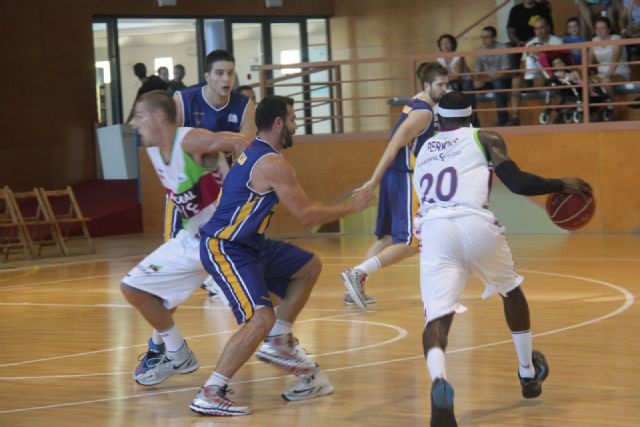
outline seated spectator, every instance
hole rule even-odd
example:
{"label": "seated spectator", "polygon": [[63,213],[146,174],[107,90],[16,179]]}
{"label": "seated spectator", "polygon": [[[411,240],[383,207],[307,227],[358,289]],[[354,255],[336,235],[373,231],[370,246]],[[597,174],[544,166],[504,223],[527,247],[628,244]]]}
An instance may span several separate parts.
{"label": "seated spectator", "polygon": [[575,0],[581,24],[582,34],[585,38],[591,36],[595,33],[594,31],[595,17],[605,16],[611,18],[612,20],[616,12],[619,16],[622,12],[622,5],[621,0]]}
{"label": "seated spectator", "polygon": [[[473,85],[475,89],[483,90],[498,89],[507,89],[511,87],[511,78],[508,72],[510,65],[510,60],[509,55],[505,54],[489,55],[491,54],[484,54],[476,57],[475,67],[475,71],[485,73],[484,75],[476,75],[473,80]],[[497,32],[495,28],[491,26],[486,26],[481,33],[482,45],[479,50],[486,50],[506,48],[505,44],[496,41]],[[495,92],[496,108],[506,108],[508,96],[507,92]],[[501,110],[497,112],[498,119],[495,126],[503,126],[508,122],[509,118],[508,110]]]}
{"label": "seated spectator", "polygon": [[[625,38],[640,38],[640,0],[624,0],[623,8],[620,15],[621,36]],[[626,45],[627,55],[630,58],[640,57],[640,44]]]}
{"label": "seated spectator", "polygon": [[[450,74],[449,83],[449,88],[458,91],[467,91],[473,89],[472,77],[468,75],[461,76],[460,73],[469,73],[470,70],[466,63],[465,58],[460,56],[437,58],[437,62],[446,68]],[[437,44],[440,51],[444,53],[455,52],[457,48],[457,42],[454,36],[450,34],[443,34],[438,39]],[[472,104],[472,108],[475,109],[475,97],[472,93],[468,95]],[[479,127],[479,123],[475,112],[472,122],[475,127]]]}
{"label": "seated spectator", "polygon": [[[522,66],[526,69],[524,75],[520,74],[516,75],[512,81],[512,87],[516,88],[544,86],[545,76],[542,74],[538,52],[529,52],[524,55]],[[534,29],[535,37],[530,40],[526,43],[525,47],[533,46],[558,45],[562,45],[562,39],[552,34],[546,19],[542,17],[538,17],[534,24]],[[507,124],[511,126],[520,124],[518,109],[521,103],[521,93],[518,91],[512,93],[511,99],[512,103],[512,115]]]}
{"label": "seated spectator", "polygon": [[[611,63],[622,62],[627,62],[626,50],[621,46],[608,45],[610,46],[603,46],[593,47],[590,51],[590,64],[599,64],[597,68],[597,74],[592,77],[592,81],[600,83],[627,81],[630,77],[630,68],[628,64],[624,64],[616,65]],[[598,17],[594,22],[594,27],[596,36],[592,39],[595,42],[609,40],[621,40],[620,36],[612,33],[612,24],[608,17]]]}
{"label": "seated spectator", "polygon": [[[587,42],[588,40],[581,35],[581,26],[580,21],[578,17],[572,17],[567,20],[566,28],[566,32],[563,38],[563,43],[574,43]],[[581,53],[581,49],[572,49],[571,51],[572,59],[574,64],[578,65],[582,63]]]}

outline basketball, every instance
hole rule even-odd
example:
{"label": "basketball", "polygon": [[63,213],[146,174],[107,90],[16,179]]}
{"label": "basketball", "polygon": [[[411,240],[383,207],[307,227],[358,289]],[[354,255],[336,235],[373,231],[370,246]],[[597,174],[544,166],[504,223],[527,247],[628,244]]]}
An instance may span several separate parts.
{"label": "basketball", "polygon": [[548,196],[546,203],[546,210],[552,222],[563,229],[574,230],[581,228],[589,222],[595,213],[595,199],[591,197],[584,198],[578,194],[553,193]]}

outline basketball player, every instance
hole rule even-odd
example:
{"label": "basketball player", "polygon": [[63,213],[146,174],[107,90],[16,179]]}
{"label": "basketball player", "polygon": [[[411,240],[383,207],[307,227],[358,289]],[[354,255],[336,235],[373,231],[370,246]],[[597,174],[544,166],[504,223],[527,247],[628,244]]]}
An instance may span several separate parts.
{"label": "basketball player", "polygon": [[502,296],[506,321],[512,335],[519,364],[518,374],[524,399],[541,395],[541,384],[550,372],[543,354],[533,350],[528,304],[520,285],[524,279],[515,272],[511,252],[504,235],[504,230],[488,207],[492,170],[513,193],[525,195],[539,195],[555,192],[572,193],[589,197],[592,191],[590,185],[578,178],[546,179],[520,170],[508,154],[505,142],[499,134],[469,127],[472,110],[469,102],[461,92],[450,92],[442,97],[436,111],[440,126],[440,133],[426,141],[416,160],[413,180],[420,200],[420,207],[415,224],[417,234],[424,237],[421,242],[420,269],[420,283],[426,319],[426,326],[423,333],[423,347],[429,373],[433,382],[431,389],[431,426],[457,426],[453,410],[453,389],[447,381],[445,354],[448,335],[455,311],[460,311],[460,296],[465,286],[468,273],[473,272],[485,283],[484,299],[498,292]]}
{"label": "basketball player", "polygon": [[123,278],[121,289],[124,296],[155,329],[164,351],[149,355],[149,350],[143,360],[156,359],[152,366],[139,364],[134,373],[134,380],[143,385],[158,384],[174,373],[188,373],[198,368],[198,363],[173,321],[172,313],[174,308],[198,288],[206,276],[199,259],[199,226],[208,220],[214,210],[222,181],[228,170],[223,151],[240,153],[247,145],[247,139],[241,134],[228,132],[213,133],[203,129],[196,129],[177,126],[175,104],[169,95],[161,91],[153,91],[141,96],[136,103],[132,125],[139,133],[153,165],[170,198],[181,215],[182,227],[175,237],[171,238],[149,255]]}
{"label": "basketball player", "polygon": [[[206,84],[192,87],[175,93],[174,97],[177,113],[177,125],[195,128],[204,128],[213,132],[227,131],[243,133],[250,142],[255,136],[255,103],[248,98],[232,91],[235,79],[235,58],[231,53],[225,50],[215,50],[206,55],[204,77]],[[160,359],[165,349],[157,331],[153,330],[150,338],[147,353],[141,359],[135,371],[139,374],[153,367]],[[182,228],[182,215],[168,196],[166,200],[164,223],[164,235],[165,241],[176,236]],[[201,287],[207,290],[210,298],[218,298],[217,287],[210,277],[207,277]]]}
{"label": "basketball player", "polygon": [[448,70],[438,63],[424,63],[417,69],[417,76],[423,86],[423,91],[414,96],[405,106],[392,134],[388,144],[371,177],[364,185],[355,191],[365,190],[372,191],[380,184],[377,223],[375,233],[378,239],[367,251],[364,262],[341,273],[341,278],[347,290],[342,301],[349,306],[354,304],[363,309],[369,304],[375,303],[376,299],[364,293],[363,287],[368,276],[381,268],[394,264],[418,252],[418,244],[412,233],[412,223],[418,203],[415,199],[412,185],[413,163],[424,142],[435,133],[433,109],[446,90],[448,82]]}
{"label": "basketball player", "polygon": [[292,145],[296,126],[292,99],[279,96],[267,96],[259,104],[256,111],[257,137],[238,159],[226,178],[217,210],[207,224],[202,227],[201,256],[202,263],[217,283],[229,302],[237,321],[242,326],[229,340],[224,348],[213,373],[198,393],[190,406],[191,410],[204,415],[223,416],[247,415],[251,410],[227,399],[229,381],[255,351],[260,342],[265,340],[256,355],[261,360],[273,364],[298,377],[298,381],[281,395],[287,400],[303,400],[332,393],[334,389],[327,377],[313,361],[309,359],[292,334],[292,324],[304,306],[321,271],[321,262],[314,254],[284,242],[269,239],[264,235],[275,206],[279,201],[305,226],[329,222],[366,208],[373,198],[372,193],[364,190],[356,194],[347,202],[332,206],[310,201],[298,181],[292,166],[282,155],[282,151]]}

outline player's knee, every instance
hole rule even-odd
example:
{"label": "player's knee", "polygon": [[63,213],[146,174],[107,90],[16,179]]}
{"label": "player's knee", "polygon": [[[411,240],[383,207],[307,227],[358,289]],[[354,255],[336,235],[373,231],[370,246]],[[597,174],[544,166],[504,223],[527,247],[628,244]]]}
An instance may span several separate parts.
{"label": "player's knee", "polygon": [[314,284],[319,276],[321,272],[322,268],[322,263],[320,259],[315,254],[300,270],[293,278],[295,279],[300,278],[302,282],[307,283]]}
{"label": "player's knee", "polygon": [[134,306],[138,306],[146,299],[153,296],[146,292],[126,284],[127,283],[121,283],[120,289],[122,294],[129,303]]}
{"label": "player's knee", "polygon": [[246,326],[255,329],[255,333],[257,334],[266,336],[273,326],[275,324],[276,318],[273,308],[264,306],[259,308],[255,311],[253,316],[247,321]]}

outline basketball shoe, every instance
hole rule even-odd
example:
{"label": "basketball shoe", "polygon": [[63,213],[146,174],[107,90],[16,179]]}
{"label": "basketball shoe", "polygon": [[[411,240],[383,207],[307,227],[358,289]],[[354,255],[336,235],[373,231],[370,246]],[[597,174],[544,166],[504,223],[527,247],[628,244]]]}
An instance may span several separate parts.
{"label": "basketball shoe", "polygon": [[430,427],[457,427],[458,425],[456,421],[453,408],[454,392],[452,387],[447,381],[442,378],[438,378],[432,383],[431,394],[431,414]]}
{"label": "basketball shoe", "polygon": [[199,365],[198,361],[193,353],[190,349],[185,341],[180,349],[176,352],[166,351],[159,362],[153,367],[146,372],[135,377],[136,382],[142,385],[149,386],[159,384],[166,380],[170,376],[176,374],[184,374],[192,372],[198,369]]}
{"label": "basketball shoe", "polygon": [[266,338],[260,348],[256,353],[256,357],[261,361],[273,364],[283,369],[289,373],[297,375],[308,374],[312,374],[318,371],[316,363],[309,359],[304,351],[299,344],[298,340],[290,333]]}
{"label": "basketball shoe", "polygon": [[211,276],[209,275],[200,287],[208,292],[209,296],[210,299],[213,300],[220,299],[220,290],[215,282]]}
{"label": "basketball shoe", "polygon": [[318,370],[317,372],[311,374],[301,375],[298,377],[298,381],[282,394],[283,398],[288,401],[296,401],[309,399],[326,395],[333,393],[335,389],[326,375],[322,371]]}
{"label": "basketball shoe", "polygon": [[138,358],[140,362],[136,367],[134,371],[133,375],[134,381],[139,375],[143,374],[158,364],[162,358],[165,352],[165,344],[157,344],[153,343],[151,337],[148,342],[148,350],[144,353],[140,354]]}
{"label": "basketball shoe", "polygon": [[219,416],[238,416],[251,414],[251,410],[245,406],[240,406],[227,398],[227,394],[233,394],[232,390],[226,385],[222,387],[216,386],[206,386],[201,388],[192,402],[189,407],[192,411],[202,415]]}
{"label": "basketball shoe", "polygon": [[534,398],[538,396],[542,393],[542,383],[547,377],[549,373],[549,367],[545,357],[541,352],[533,350],[532,355],[532,360],[535,371],[535,376],[532,378],[522,378],[518,372],[518,375],[522,389],[522,394],[524,398]]}
{"label": "basketball shoe", "polygon": [[343,298],[343,302],[348,305],[356,304],[360,309],[365,309],[368,304],[376,302],[375,298],[369,296],[364,293],[364,285],[367,278],[367,274],[357,269],[352,268],[342,272],[340,275],[342,281],[346,289],[345,297]]}

